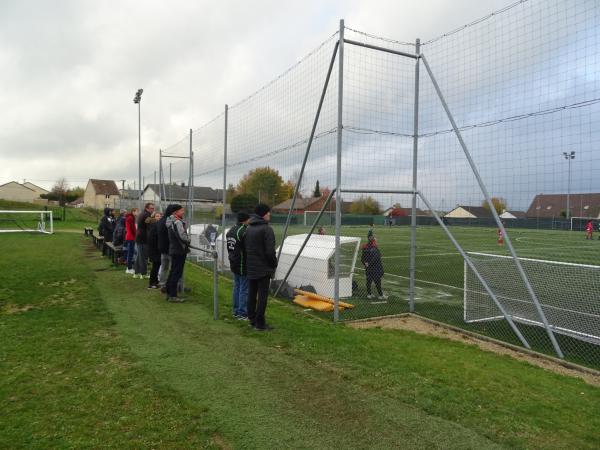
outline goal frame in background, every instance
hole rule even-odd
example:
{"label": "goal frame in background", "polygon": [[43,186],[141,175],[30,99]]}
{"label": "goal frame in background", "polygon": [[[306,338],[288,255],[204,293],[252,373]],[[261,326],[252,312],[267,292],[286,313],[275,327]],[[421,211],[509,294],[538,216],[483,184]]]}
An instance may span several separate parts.
{"label": "goal frame in background", "polygon": [[[464,268],[464,278],[463,317],[464,321],[469,324],[499,320],[504,320],[504,316],[498,313],[497,309],[483,288],[476,290],[470,289],[469,273],[477,283],[475,275],[470,271],[465,259]],[[532,299],[524,298],[509,297],[500,292],[495,292],[497,299],[501,302],[513,321],[528,325],[545,327],[541,320],[527,317],[527,309],[532,310],[533,304]],[[557,323],[556,319],[550,319],[549,327],[556,333],[566,335],[578,339],[600,345],[600,329],[594,334],[582,330],[578,330],[573,327],[567,327],[562,323]],[[597,271],[600,282],[600,266],[530,258],[520,257],[520,261],[526,265],[530,263],[538,263],[543,265],[560,266],[577,269]],[[542,307],[557,309],[576,316],[595,316],[591,312],[578,309],[576,305],[565,304],[563,308],[544,302],[542,297],[541,301]],[[478,252],[468,252],[472,262],[476,263],[477,257],[513,261],[510,256]],[[478,317],[473,317],[473,313],[487,311],[491,314],[487,316],[482,314]],[[484,303],[476,297],[482,297],[489,300]],[[579,320],[573,323],[581,325],[583,321]],[[547,277],[549,283],[553,277]],[[557,280],[557,283],[564,283],[564,281]],[[567,321],[562,316],[560,321]],[[499,273],[503,277],[506,273]],[[556,298],[563,298],[558,294]],[[553,316],[547,314],[548,318]]]}
{"label": "goal frame in background", "polygon": [[584,217],[570,217],[570,221],[569,225],[570,227],[570,231],[585,231],[585,225],[580,229],[574,229],[573,224],[574,219],[576,220],[580,220],[583,222],[592,221],[594,225],[594,230],[592,230],[597,232],[600,231],[600,218]]}
{"label": "goal frame in background", "polygon": [[[39,210],[35,211],[29,210],[0,210],[0,215],[7,214],[22,214],[39,215],[39,219],[36,228],[25,228],[17,226],[15,229],[0,229],[0,233],[25,232],[38,232],[44,234],[54,234],[53,221],[53,210]],[[46,225],[48,219],[49,223],[49,232]],[[18,224],[16,217],[15,219],[15,224]]]}

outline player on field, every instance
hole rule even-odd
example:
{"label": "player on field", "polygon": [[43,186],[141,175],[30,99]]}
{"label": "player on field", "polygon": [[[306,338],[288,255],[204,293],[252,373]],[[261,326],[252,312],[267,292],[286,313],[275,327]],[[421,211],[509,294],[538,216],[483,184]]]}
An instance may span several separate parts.
{"label": "player on field", "polygon": [[504,234],[502,230],[503,229],[498,228],[497,233],[498,239],[497,237],[497,242],[498,246],[503,246],[504,244]]}
{"label": "player on field", "polygon": [[593,224],[591,220],[587,223],[585,230],[586,232],[586,240],[593,240]]}

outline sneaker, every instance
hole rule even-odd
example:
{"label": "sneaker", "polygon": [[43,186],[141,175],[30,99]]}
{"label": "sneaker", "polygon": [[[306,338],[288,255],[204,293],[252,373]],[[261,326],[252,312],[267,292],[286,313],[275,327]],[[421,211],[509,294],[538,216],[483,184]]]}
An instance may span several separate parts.
{"label": "sneaker", "polygon": [[167,300],[168,302],[177,303],[182,303],[186,301],[187,300],[181,297],[168,297]]}
{"label": "sneaker", "polygon": [[389,298],[389,296],[385,294],[383,294],[378,297],[380,301],[381,300],[385,300]]}
{"label": "sneaker", "polygon": [[150,277],[150,275],[142,275],[141,278],[145,279],[149,279]]}
{"label": "sneaker", "polygon": [[131,275],[135,274],[135,273],[133,269],[126,269],[125,273],[128,274],[133,274]]}
{"label": "sneaker", "polygon": [[237,318],[235,319],[242,321],[249,321],[249,318],[247,316],[239,315],[235,317]]}
{"label": "sneaker", "polygon": [[373,297],[373,295],[369,294],[367,296],[368,299],[372,299]]}
{"label": "sneaker", "polygon": [[265,325],[261,327],[255,326],[254,327],[255,330],[258,331],[263,332],[272,331],[273,329],[274,328],[266,324]]}
{"label": "sneaker", "polygon": [[156,285],[149,285],[147,289],[151,290],[155,290],[158,289],[158,286]]}

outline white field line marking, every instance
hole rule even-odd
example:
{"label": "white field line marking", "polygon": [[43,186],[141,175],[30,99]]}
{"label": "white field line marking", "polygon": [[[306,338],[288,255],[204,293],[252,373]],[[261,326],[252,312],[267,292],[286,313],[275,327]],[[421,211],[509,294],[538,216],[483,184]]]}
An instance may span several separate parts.
{"label": "white field line marking", "polygon": [[[416,279],[415,281],[422,283],[430,284],[438,286],[450,288],[451,289],[463,291],[463,288],[435,282],[428,281]],[[411,279],[408,277],[389,273],[385,273],[385,276],[390,276],[408,280]],[[354,269],[359,270],[364,272],[365,270],[359,267],[357,267]],[[348,267],[347,265],[344,266]]]}

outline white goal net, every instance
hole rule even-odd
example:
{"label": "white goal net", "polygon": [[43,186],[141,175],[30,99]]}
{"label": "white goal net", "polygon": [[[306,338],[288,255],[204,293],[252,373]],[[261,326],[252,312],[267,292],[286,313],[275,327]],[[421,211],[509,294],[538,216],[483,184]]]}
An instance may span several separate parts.
{"label": "white goal net", "polygon": [[19,232],[39,232],[45,234],[53,234],[53,215],[52,211],[22,211],[0,210],[0,233]]}
{"label": "white goal net", "polygon": [[[598,344],[600,344],[600,266],[525,258],[519,258],[532,287],[537,296],[548,322],[553,331]],[[504,308],[514,321],[531,325],[543,326],[542,321],[511,257],[491,254],[473,252],[468,254],[474,265]],[[500,311],[465,261],[464,272],[464,320],[468,323],[505,319]]]}
{"label": "white goal net", "polygon": [[[317,225],[323,226],[328,225],[326,226],[331,226],[335,225],[335,211],[324,211]],[[304,215],[303,226],[311,226],[321,211],[304,211]]]}
{"label": "white goal net", "polygon": [[593,233],[596,234],[600,231],[600,219],[595,219],[587,217],[570,217],[570,231],[586,231],[587,226],[589,222],[592,222]]}

